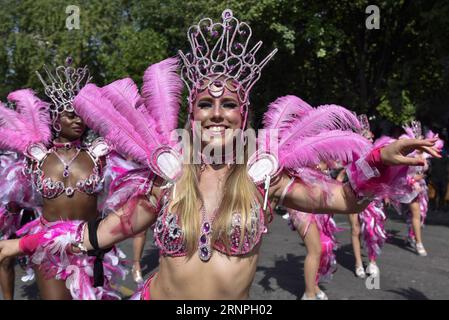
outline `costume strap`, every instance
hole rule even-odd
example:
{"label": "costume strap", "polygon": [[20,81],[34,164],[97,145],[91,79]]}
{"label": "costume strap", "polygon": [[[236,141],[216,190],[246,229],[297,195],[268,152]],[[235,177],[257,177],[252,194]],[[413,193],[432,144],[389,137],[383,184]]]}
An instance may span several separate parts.
{"label": "costume strap", "polygon": [[104,282],[103,260],[105,253],[109,252],[113,248],[104,249],[100,249],[98,244],[97,231],[101,219],[93,219],[88,222],[89,241],[94,249],[92,250],[88,250],[87,254],[90,256],[95,256],[96,258],[94,262],[94,287],[103,286]]}

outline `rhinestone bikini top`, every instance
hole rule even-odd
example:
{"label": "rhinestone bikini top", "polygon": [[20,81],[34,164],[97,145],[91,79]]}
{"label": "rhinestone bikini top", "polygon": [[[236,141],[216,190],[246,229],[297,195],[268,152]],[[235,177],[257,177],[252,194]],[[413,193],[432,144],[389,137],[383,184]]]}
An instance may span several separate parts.
{"label": "rhinestone bikini top", "polygon": [[[260,204],[256,201],[253,202],[250,216],[251,232],[245,231],[244,243],[240,247],[241,225],[241,215],[238,213],[234,213],[232,219],[231,228],[228,234],[230,246],[230,252],[227,251],[225,244],[221,241],[216,241],[212,246],[213,249],[227,255],[234,256],[245,255],[251,252],[257,246],[260,241],[262,234],[267,233],[267,228],[265,224],[264,212]],[[169,199],[167,195],[163,195],[159,205],[159,214],[156,222],[154,225],[154,242],[159,249],[161,255],[178,257],[187,255],[187,252],[184,240],[184,233],[179,220],[179,215],[168,210]]]}
{"label": "rhinestone bikini top", "polygon": [[100,158],[108,154],[109,152],[109,147],[103,138],[98,138],[88,147],[83,147],[82,150],[88,154],[94,163],[94,167],[92,172],[88,178],[79,180],[74,186],[66,186],[63,181],[56,181],[49,177],[45,177],[43,170],[41,168],[45,160],[50,154],[54,152],[52,149],[49,150],[41,144],[32,145],[27,151],[27,156],[32,160],[30,165],[28,168],[28,172],[32,177],[33,184],[37,191],[45,198],[50,199],[55,198],[64,193],[70,198],[76,191],[88,194],[94,194],[102,190],[103,186],[102,168],[101,165]]}

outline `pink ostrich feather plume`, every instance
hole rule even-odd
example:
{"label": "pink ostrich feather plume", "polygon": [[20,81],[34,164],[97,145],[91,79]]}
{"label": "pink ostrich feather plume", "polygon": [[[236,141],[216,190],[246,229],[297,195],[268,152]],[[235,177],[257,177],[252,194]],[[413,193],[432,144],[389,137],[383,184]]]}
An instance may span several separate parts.
{"label": "pink ostrich feather plume", "polygon": [[286,133],[282,135],[280,146],[286,146],[295,145],[300,138],[307,137],[312,137],[323,132],[334,130],[356,130],[360,129],[360,124],[355,114],[351,112],[343,107],[335,105],[324,105],[310,111],[294,123]]}
{"label": "pink ostrich feather plume", "polygon": [[51,139],[50,120],[50,115],[48,109],[50,105],[39,99],[31,89],[24,89],[11,92],[8,96],[8,100],[15,102],[17,107],[16,108],[23,122],[27,124],[27,130],[26,132],[31,143],[40,142],[48,144]]}
{"label": "pink ostrich feather plume", "polygon": [[371,148],[371,144],[368,140],[356,133],[347,131],[332,130],[320,133],[312,137],[308,137],[300,139],[294,144],[287,148],[279,149],[280,162],[287,168],[310,167],[315,166],[321,161],[327,161],[331,160],[340,161],[344,163],[352,162],[354,154],[360,156],[367,152]]}
{"label": "pink ostrich feather plume", "polygon": [[75,109],[89,127],[97,132],[111,143],[119,152],[131,157],[142,164],[146,164],[154,146],[149,146],[135,130],[128,120],[117,111],[112,104],[106,97],[102,95],[101,89],[93,84],[88,84],[81,90],[75,98],[73,104]]}
{"label": "pink ostrich feather plume", "polygon": [[289,129],[292,123],[312,110],[314,110],[311,106],[298,97],[292,95],[288,95],[277,99],[268,106],[268,111],[265,113],[263,121],[264,127],[266,129],[278,129],[282,131],[286,129]]}
{"label": "pink ostrich feather plume", "polygon": [[5,128],[0,127],[0,149],[5,150],[10,150],[15,151],[20,153],[24,153],[31,142],[23,136],[22,132],[11,129]]}
{"label": "pink ostrich feather plume", "polygon": [[172,130],[177,128],[181,94],[182,93],[183,85],[181,78],[177,73],[178,64],[179,62],[177,58],[169,58],[152,65],[145,71],[143,79],[142,94],[145,104],[145,106],[152,118],[156,119],[158,132],[162,135],[167,144]]}
{"label": "pink ostrich feather plume", "polygon": [[27,127],[26,123],[23,122],[19,114],[15,111],[6,107],[6,105],[1,102],[0,103],[0,127],[4,129],[11,129],[19,132],[23,132],[26,131],[26,127]]}
{"label": "pink ostrich feather plume", "polygon": [[29,141],[23,133],[26,132],[26,124],[21,120],[19,115],[17,112],[6,107],[6,105],[0,102],[0,149],[7,150],[11,150],[22,153],[26,151]]}
{"label": "pink ostrich feather plume", "polygon": [[102,95],[109,99],[113,106],[122,116],[128,120],[135,130],[147,144],[155,146],[160,144],[161,138],[157,132],[155,131],[156,123],[151,117],[145,117],[142,113],[137,110],[137,107],[141,101],[137,86],[131,78],[127,78],[115,81],[101,89]]}

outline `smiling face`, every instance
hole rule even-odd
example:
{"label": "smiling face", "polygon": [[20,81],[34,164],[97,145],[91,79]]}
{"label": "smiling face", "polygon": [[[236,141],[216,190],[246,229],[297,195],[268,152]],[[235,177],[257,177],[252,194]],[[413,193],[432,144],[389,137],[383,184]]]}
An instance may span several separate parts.
{"label": "smiling face", "polygon": [[212,96],[208,90],[198,93],[194,102],[192,113],[194,121],[198,122],[201,126],[202,138],[203,143],[213,146],[224,146],[233,141],[233,130],[226,130],[229,129],[241,129],[243,120],[240,108],[240,103],[237,94],[232,92],[225,88],[221,96],[217,97]]}
{"label": "smiling face", "polygon": [[82,136],[86,129],[86,125],[85,124],[80,117],[73,112],[64,111],[59,117],[59,122],[61,127],[60,136],[66,138],[71,141],[79,139]]}

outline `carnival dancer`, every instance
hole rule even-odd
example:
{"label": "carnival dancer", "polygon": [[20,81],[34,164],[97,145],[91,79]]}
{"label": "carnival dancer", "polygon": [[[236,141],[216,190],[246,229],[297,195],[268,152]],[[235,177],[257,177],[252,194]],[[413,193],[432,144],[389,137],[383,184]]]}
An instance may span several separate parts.
{"label": "carnival dancer", "polygon": [[[99,217],[97,198],[103,188],[106,159],[110,150],[107,144],[100,138],[87,147],[81,140],[87,126],[74,111],[72,104],[73,98],[90,79],[87,68],[78,68],[59,66],[53,73],[47,69],[48,81],[39,75],[44,85],[46,95],[51,99],[52,104],[44,103],[29,89],[14,91],[8,95],[8,100],[15,103],[15,111],[0,105],[0,147],[20,153],[20,158],[11,164],[2,177],[10,182],[9,186],[2,185],[2,194],[3,202],[17,202],[20,206],[35,207],[42,206],[42,216],[24,226],[15,233],[19,236],[30,235],[49,230],[57,221],[74,220],[88,221]],[[114,248],[103,256],[105,269],[102,286],[94,287],[93,278],[94,258],[86,256],[74,257],[62,257],[48,252],[44,255],[30,256],[30,266],[36,271],[39,290],[41,299],[120,299],[120,294],[110,286],[116,278],[125,276],[126,271],[121,260],[124,256],[120,250]],[[17,200],[17,193],[30,193],[34,200],[24,204]],[[7,171],[17,169],[14,177]],[[51,142],[52,129],[56,138]]]}
{"label": "carnival dancer", "polygon": [[331,215],[327,214],[314,214],[288,209],[290,217],[289,222],[294,230],[296,230],[305,243],[307,254],[304,263],[304,269],[305,291],[300,300],[328,300],[327,294],[319,288],[319,284],[325,282],[329,282],[337,268],[335,252],[338,246],[335,234],[338,230],[336,224]]}
{"label": "carnival dancer", "polygon": [[[386,218],[383,207],[383,199],[377,198],[368,205],[363,212],[348,215],[349,220],[351,227],[351,239],[355,260],[355,275],[360,278],[365,278],[367,273],[373,277],[377,277],[380,271],[376,261],[387,238],[386,232],[384,227]],[[364,113],[358,116],[361,126],[360,134],[373,143],[374,134],[371,132],[368,118]],[[365,271],[362,259],[360,237],[361,237],[365,248],[368,252],[369,263]],[[394,141],[393,139],[383,136],[374,143],[374,147],[385,145]],[[336,178],[338,181],[345,182],[347,178],[344,168],[341,168]]]}
{"label": "carnival dancer", "polygon": [[[254,54],[261,48],[261,41],[249,50],[251,30],[247,24],[236,19],[230,10],[224,10],[223,21],[216,23],[207,18],[190,28],[188,33],[193,52],[186,54],[180,53],[183,63],[181,74],[189,89],[189,117],[186,127],[195,134],[185,139],[187,146],[180,152],[187,163],[181,164],[178,149],[168,143],[168,130],[177,122],[176,97],[172,96],[173,83],[154,81],[159,75],[157,67],[147,73],[151,95],[146,97],[146,83],[143,89],[143,99],[148,98],[142,108],[136,108],[136,99],[114,99],[95,85],[85,85],[74,101],[75,109],[89,125],[114,144],[119,152],[129,155],[142,164],[142,170],[128,175],[126,182],[117,181],[114,186],[126,188],[127,202],[99,223],[67,221],[53,225],[50,230],[19,239],[0,241],[0,260],[11,255],[40,253],[50,250],[66,255],[81,255],[94,248],[96,253],[154,224],[154,238],[160,250],[160,270],[148,278],[138,296],[143,299],[247,299],[256,270],[261,244],[261,236],[266,232],[271,216],[269,208],[280,202],[281,195],[286,207],[307,212],[322,213],[349,213],[362,211],[371,200],[366,198],[392,192],[392,188],[402,187],[400,179],[407,169],[404,165],[418,165],[418,160],[405,156],[419,147],[437,157],[433,140],[401,140],[377,149],[357,134],[340,129],[358,121],[351,112],[329,112],[319,120],[311,121],[319,115],[311,111],[303,118],[283,117],[290,107],[275,111],[267,129],[276,128],[281,131],[288,122],[288,131],[280,142],[276,154],[271,147],[256,153],[248,152],[250,142],[238,131],[236,136],[226,134],[226,129],[246,129],[250,90],[260,77],[262,69],[275,52],[258,63]],[[347,156],[349,184],[343,185],[316,173],[294,175],[299,169],[321,161],[331,161],[336,154]],[[127,93],[126,97],[135,97],[136,88],[126,80],[117,83]],[[227,152],[226,146],[243,143],[245,153]],[[167,119],[158,123],[158,132],[154,130],[154,123],[145,123],[157,117]],[[268,146],[274,139],[261,139]],[[133,182],[137,187],[131,194]],[[275,119],[284,119],[281,124]]]}
{"label": "carnival dancer", "polygon": [[[419,256],[427,256],[427,252],[424,247],[422,239],[422,233],[421,228],[424,224],[427,215],[429,198],[428,197],[428,190],[425,178],[425,173],[429,167],[428,159],[431,155],[421,150],[416,150],[412,155],[423,163],[420,167],[410,167],[408,173],[408,183],[412,186],[414,193],[412,192],[408,202],[403,202],[407,207],[406,213],[407,217],[407,223],[408,229],[407,242],[416,252]],[[405,134],[401,135],[399,139],[415,139],[423,138],[421,123],[418,121],[411,121],[409,125],[403,126]],[[431,139],[436,140],[435,146],[437,150],[441,151],[443,147],[443,141],[436,135],[432,132],[427,136]]]}
{"label": "carnival dancer", "polygon": [[[339,230],[331,214],[316,214],[303,212],[296,210],[288,209],[289,217],[289,224],[292,230],[296,230],[305,243],[307,254],[304,263],[304,269],[305,291],[301,300],[328,300],[327,295],[319,288],[319,283],[330,281],[337,268],[335,251],[337,250],[338,244],[335,235]],[[317,170],[327,175],[329,174],[326,163],[320,161],[320,165],[317,166]]]}

